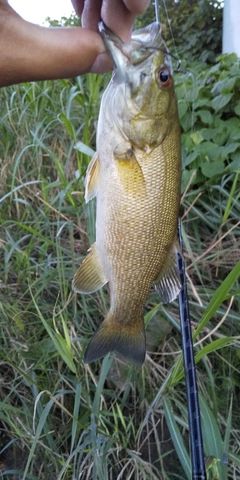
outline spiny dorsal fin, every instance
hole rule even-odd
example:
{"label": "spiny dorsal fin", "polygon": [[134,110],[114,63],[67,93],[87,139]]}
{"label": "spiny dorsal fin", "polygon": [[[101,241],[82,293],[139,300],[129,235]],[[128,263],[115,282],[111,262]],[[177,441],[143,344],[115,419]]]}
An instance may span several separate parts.
{"label": "spiny dorsal fin", "polygon": [[97,152],[93,155],[93,156],[88,166],[85,183],[85,199],[86,203],[90,200],[95,197],[97,193],[99,180],[100,164],[99,158]]}
{"label": "spiny dorsal fin", "polygon": [[169,254],[163,268],[154,283],[155,288],[161,299],[164,304],[171,302],[176,299],[182,287],[176,261],[176,253],[180,252],[180,248],[177,240],[176,240],[169,252]]}
{"label": "spiny dorsal fin", "polygon": [[84,355],[84,362],[87,363],[100,359],[110,352],[115,353],[124,358],[140,366],[142,365],[145,359],[146,345],[144,325],[143,318],[133,319],[132,324],[134,328],[131,329],[130,327],[114,320],[114,314],[110,311],[106,318],[103,322],[90,341]]}
{"label": "spiny dorsal fin", "polygon": [[104,273],[101,262],[98,252],[96,243],[94,243],[91,248],[88,254],[77,271],[73,279],[72,287],[75,292],[82,293],[92,293],[98,290],[104,286],[108,281]]}

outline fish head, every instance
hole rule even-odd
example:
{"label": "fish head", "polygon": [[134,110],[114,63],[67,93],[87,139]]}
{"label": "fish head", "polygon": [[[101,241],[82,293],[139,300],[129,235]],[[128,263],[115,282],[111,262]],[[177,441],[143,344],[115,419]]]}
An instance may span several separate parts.
{"label": "fish head", "polygon": [[121,130],[124,137],[140,148],[146,147],[146,149],[159,145],[167,134],[172,124],[178,123],[177,104],[174,86],[171,58],[161,34],[160,24],[155,22],[142,29],[133,32],[130,43],[124,43],[101,22],[99,29],[108,50],[111,56],[115,66],[112,79],[109,86],[109,90],[104,100],[103,108],[110,110],[109,114]]}

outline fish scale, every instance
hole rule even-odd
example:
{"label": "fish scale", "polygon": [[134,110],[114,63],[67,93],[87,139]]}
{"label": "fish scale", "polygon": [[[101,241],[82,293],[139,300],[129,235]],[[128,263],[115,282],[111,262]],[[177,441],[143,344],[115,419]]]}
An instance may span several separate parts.
{"label": "fish scale", "polygon": [[87,173],[85,198],[87,202],[96,195],[97,202],[96,221],[96,241],[74,277],[73,287],[76,292],[89,293],[96,291],[109,282],[110,300],[110,310],[89,344],[85,353],[84,361],[89,362],[102,357],[109,352],[114,352],[139,365],[143,363],[145,356],[144,306],[152,284],[155,284],[156,289],[164,303],[174,300],[181,289],[181,285],[176,264],[175,254],[179,249],[177,238],[177,224],[180,196],[181,147],[176,95],[174,89],[170,59],[160,31],[159,25],[155,23],[134,33],[131,44],[126,45],[103,25],[101,33],[115,64],[113,77],[102,98],[97,133],[97,151],[90,163]]}

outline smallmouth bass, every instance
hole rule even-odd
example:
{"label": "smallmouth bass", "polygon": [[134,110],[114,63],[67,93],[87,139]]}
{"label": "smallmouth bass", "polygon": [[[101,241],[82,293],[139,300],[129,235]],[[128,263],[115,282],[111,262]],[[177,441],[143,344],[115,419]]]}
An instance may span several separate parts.
{"label": "smallmouth bass", "polygon": [[86,203],[96,196],[97,201],[96,222],[96,240],[73,278],[73,288],[75,292],[92,293],[109,283],[111,305],[107,316],[89,343],[85,353],[84,362],[88,363],[104,356],[109,352],[114,352],[139,365],[144,362],[146,351],[144,321],[144,306],[153,282],[162,301],[166,303],[173,301],[177,296],[181,287],[175,256],[178,249],[177,230],[180,197],[181,157],[180,127],[172,73],[171,60],[162,37],[159,24],[155,23],[133,33],[130,44],[125,44],[104,25],[100,23],[100,30],[115,67],[112,78],[102,98],[97,131],[97,151],[90,163],[87,171],[85,189],[85,197]]}

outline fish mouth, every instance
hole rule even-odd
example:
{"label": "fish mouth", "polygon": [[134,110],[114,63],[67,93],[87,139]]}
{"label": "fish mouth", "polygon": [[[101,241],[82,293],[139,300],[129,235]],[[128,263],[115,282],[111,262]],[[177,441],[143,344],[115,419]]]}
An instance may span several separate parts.
{"label": "fish mouth", "polygon": [[136,65],[142,62],[150,56],[155,48],[159,48],[159,42],[161,35],[160,23],[155,22],[142,29],[134,31],[131,38],[131,42],[125,43],[116,35],[101,21],[98,25],[99,31],[102,37],[106,47],[114,63],[114,66],[123,73],[127,66],[132,65]]}
{"label": "fish mouth", "polygon": [[117,68],[122,72],[126,69],[127,64],[131,59],[131,44],[125,43],[118,37],[105,25],[102,20],[98,25],[99,32],[110,55],[113,61],[115,68]]}

